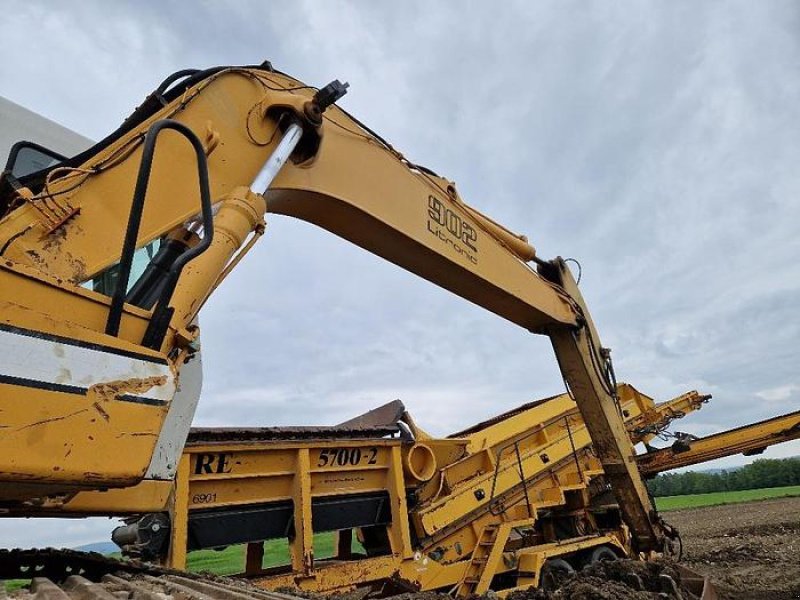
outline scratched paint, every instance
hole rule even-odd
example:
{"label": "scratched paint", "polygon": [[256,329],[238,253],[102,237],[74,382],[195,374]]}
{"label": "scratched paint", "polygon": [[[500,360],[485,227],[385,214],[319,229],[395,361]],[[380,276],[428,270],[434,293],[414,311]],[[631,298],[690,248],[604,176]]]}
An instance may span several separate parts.
{"label": "scratched paint", "polygon": [[75,387],[74,393],[87,393],[103,400],[119,399],[124,395],[135,396],[167,403],[173,399],[176,387],[176,377],[168,364],[148,360],[144,358],[125,356],[116,353],[41,338],[14,331],[0,330],[0,376],[30,383],[37,386],[48,385],[62,386],[67,391]]}

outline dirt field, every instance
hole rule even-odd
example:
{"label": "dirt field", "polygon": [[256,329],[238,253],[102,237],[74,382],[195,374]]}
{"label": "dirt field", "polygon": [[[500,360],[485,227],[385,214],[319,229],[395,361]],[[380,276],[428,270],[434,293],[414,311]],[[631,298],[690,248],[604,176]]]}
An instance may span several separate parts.
{"label": "dirt field", "polygon": [[[684,542],[684,565],[713,579],[724,600],[779,600],[800,599],[800,497],[672,511],[663,515],[681,531]],[[596,563],[569,577],[558,591],[527,590],[513,594],[508,600],[654,600],[666,598],[689,598],[691,594],[677,592],[676,583],[681,579],[674,564],[667,561],[643,562],[623,560]],[[104,580],[100,587],[120,597],[138,597],[130,591],[140,588],[166,595],[182,589],[179,595],[188,598],[233,597],[224,591],[229,588],[240,591],[245,588],[252,597],[268,599],[264,591],[251,588],[241,580],[220,578],[198,579],[176,574],[157,578],[125,575]],[[393,600],[450,600],[446,594],[424,593],[395,596]],[[71,597],[85,599],[84,588],[88,582],[66,585]],[[333,598],[333,600],[362,600],[367,589]],[[49,595],[31,595],[25,589],[12,593],[12,598],[41,598]],[[303,599],[320,600],[324,598],[311,594],[299,594]],[[497,597],[490,594],[479,600],[490,600]],[[209,584],[216,586],[214,594],[208,591]]]}
{"label": "dirt field", "polygon": [[688,567],[712,577],[723,593],[724,598],[743,600],[771,600],[800,599],[800,497],[796,497],[722,506],[689,509],[664,513],[665,518],[680,530],[684,543],[684,562]]}

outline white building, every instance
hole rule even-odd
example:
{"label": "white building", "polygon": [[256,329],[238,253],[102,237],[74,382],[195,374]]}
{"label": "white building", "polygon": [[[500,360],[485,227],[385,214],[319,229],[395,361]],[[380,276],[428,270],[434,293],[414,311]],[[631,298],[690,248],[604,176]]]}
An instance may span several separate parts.
{"label": "white building", "polygon": [[[73,156],[88,148],[93,144],[91,140],[61,125],[27,109],[5,98],[0,97],[0,167],[4,167],[10,150],[14,144],[20,141],[31,142],[55,153],[69,157]],[[53,162],[52,158],[32,147],[26,147],[21,150],[14,169],[14,174],[20,176],[44,168]]]}

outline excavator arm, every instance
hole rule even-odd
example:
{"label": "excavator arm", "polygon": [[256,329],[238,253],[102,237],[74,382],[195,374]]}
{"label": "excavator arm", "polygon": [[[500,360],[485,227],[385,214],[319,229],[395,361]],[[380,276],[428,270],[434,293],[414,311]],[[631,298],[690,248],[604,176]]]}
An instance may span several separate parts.
{"label": "excavator arm", "polygon": [[[90,150],[53,169],[16,180],[6,173],[0,207],[6,210],[0,221],[0,313],[4,324],[2,354],[35,338],[65,348],[100,363],[106,355],[131,357],[143,364],[126,364],[106,374],[88,373],[78,382],[67,372],[56,385],[50,373],[29,373],[14,359],[1,364],[2,407],[8,418],[0,446],[0,486],[0,501],[25,501],[87,489],[132,485],[144,478],[172,478],[193,405],[174,420],[182,375],[195,355],[198,331],[193,324],[203,303],[263,232],[265,212],[292,216],[317,225],[531,331],[550,337],[562,374],[579,407],[639,551],[659,550],[665,536],[638,472],[616,396],[608,351],[603,348],[577,284],[563,260],[542,261],[524,237],[513,234],[462,201],[453,183],[407,160],[383,139],[333,103],[345,90],[338,82],[318,91],[266,66],[181,73],[167,80],[117,132]],[[134,250],[160,238],[163,248],[137,281],[130,281]],[[127,447],[127,467],[120,466],[120,457],[96,452],[100,444],[113,445],[134,434],[146,441]],[[85,288],[110,270],[116,274],[115,289]],[[49,453],[67,439],[70,452]],[[65,367],[50,356],[45,362],[49,369]],[[69,406],[59,405],[57,394],[67,394]],[[48,444],[36,436],[46,428]],[[153,468],[158,456],[163,468]]]}

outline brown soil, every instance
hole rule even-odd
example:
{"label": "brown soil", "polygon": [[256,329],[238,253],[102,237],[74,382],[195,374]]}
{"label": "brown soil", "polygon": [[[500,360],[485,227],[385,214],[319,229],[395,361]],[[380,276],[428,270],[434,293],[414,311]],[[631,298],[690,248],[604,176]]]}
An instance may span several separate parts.
{"label": "brown soil", "polygon": [[[683,565],[701,574],[711,577],[723,600],[779,600],[800,599],[800,498],[785,498],[747,503],[676,511],[663,514],[667,521],[678,528],[682,535],[684,548]],[[667,562],[644,563],[636,561],[623,560],[607,563],[599,563],[585,568],[566,580],[558,592],[548,593],[538,590],[529,590],[512,594],[509,600],[652,600],[679,597],[671,591],[672,581],[680,586],[680,577],[674,566]],[[391,600],[447,600],[447,596],[434,593],[397,595]],[[681,598],[689,600],[694,597],[682,589]],[[344,596],[336,600],[369,600]],[[497,597],[490,593],[484,598],[488,600]]]}
{"label": "brown soil", "polygon": [[[723,600],[779,600],[800,599],[800,497],[676,511],[664,513],[664,517],[681,532],[684,548],[683,565],[701,574],[711,577]],[[529,590],[512,594],[509,600],[640,600],[677,598],[670,588],[672,580],[679,585],[680,577],[673,565],[667,562],[644,563],[624,560],[588,566],[568,579],[557,592],[547,593],[540,590]],[[447,596],[432,593],[395,596],[392,600],[446,600]],[[683,590],[680,597],[687,600],[694,596]],[[337,600],[365,600],[361,598],[345,597]],[[489,600],[495,597],[490,593],[485,598]]]}
{"label": "brown soil", "polygon": [[697,572],[710,576],[721,592],[724,599],[748,600],[784,600],[800,598],[800,497],[796,497],[686,510],[664,513],[665,519],[680,530],[684,545],[684,564]]}
{"label": "brown soil", "polygon": [[[739,504],[691,509],[664,513],[665,518],[680,530],[684,547],[683,565],[701,574],[711,577],[723,600],[779,600],[800,599],[800,498],[784,498]],[[679,576],[669,563],[642,563],[631,561],[619,561],[611,563],[600,563],[584,569],[568,580],[557,593],[551,594],[533,590],[512,595],[511,600],[547,600],[552,598],[579,600],[645,600],[649,598],[675,597],[665,587],[664,574],[679,583]],[[682,592],[682,598],[690,598],[689,594]]]}
{"label": "brown soil", "polygon": [[668,562],[657,561],[648,563],[630,560],[621,560],[610,562],[602,562],[587,566],[568,578],[557,591],[548,593],[541,590],[528,590],[511,593],[509,600],[647,600],[678,599],[689,600],[695,597],[685,591],[678,593],[680,585],[680,576],[676,568]]}

